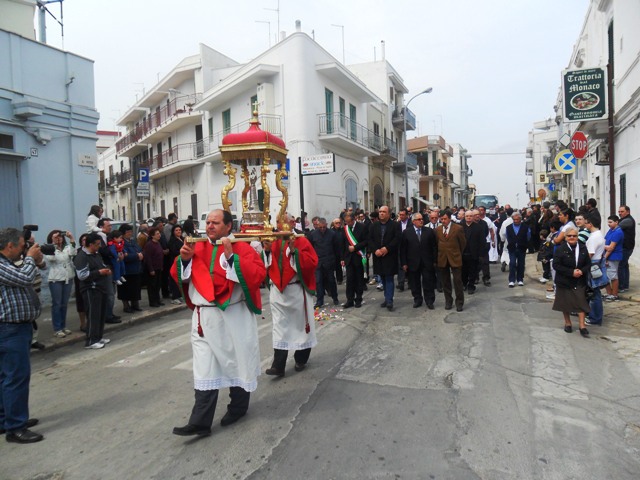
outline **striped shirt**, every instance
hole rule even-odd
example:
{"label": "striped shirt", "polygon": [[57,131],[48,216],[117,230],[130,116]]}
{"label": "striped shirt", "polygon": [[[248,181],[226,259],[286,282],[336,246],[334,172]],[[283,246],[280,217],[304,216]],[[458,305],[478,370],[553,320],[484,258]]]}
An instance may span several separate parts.
{"label": "striped shirt", "polygon": [[29,323],[35,320],[40,314],[40,301],[35,291],[33,286],[38,270],[32,257],[26,257],[22,266],[18,267],[0,253],[0,322],[7,323]]}

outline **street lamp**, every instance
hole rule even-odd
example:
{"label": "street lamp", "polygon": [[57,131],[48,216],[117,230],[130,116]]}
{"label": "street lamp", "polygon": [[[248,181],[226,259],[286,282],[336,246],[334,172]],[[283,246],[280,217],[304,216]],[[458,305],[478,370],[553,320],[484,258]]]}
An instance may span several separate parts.
{"label": "street lamp", "polygon": [[[404,105],[404,97],[403,95],[402,121],[403,119],[402,130],[403,134],[402,137],[400,153],[401,153],[400,158],[404,163],[404,171],[405,193],[406,204],[405,207],[409,206],[409,197],[408,174],[408,168],[405,156],[408,151],[407,147],[406,138],[406,112],[410,103],[417,97],[421,95],[431,93],[434,88],[430,87],[409,98],[411,99]],[[404,149],[402,148],[404,145]]]}

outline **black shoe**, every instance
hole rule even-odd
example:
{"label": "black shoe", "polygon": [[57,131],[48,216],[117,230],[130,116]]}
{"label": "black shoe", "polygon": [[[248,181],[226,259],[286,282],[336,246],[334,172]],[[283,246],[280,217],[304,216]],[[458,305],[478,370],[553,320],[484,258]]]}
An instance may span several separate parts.
{"label": "black shoe", "polygon": [[314,305],[314,309],[318,309],[322,308],[323,304],[317,303],[315,304]]}
{"label": "black shoe", "polygon": [[570,325],[565,325],[564,327],[564,331],[567,333],[572,333],[573,329],[572,331],[572,326]]}
{"label": "black shoe", "polygon": [[31,344],[31,348],[33,349],[42,350],[46,348],[46,346],[40,342],[34,342]]}
{"label": "black shoe", "polygon": [[437,288],[437,290],[440,294],[441,293],[443,292],[443,288]]}
{"label": "black shoe", "polygon": [[265,372],[266,375],[271,375],[280,377],[284,377],[285,373],[285,371],[283,370],[281,371],[271,367],[272,368],[268,368]]}
{"label": "black shoe", "polygon": [[333,304],[334,306],[338,306],[340,303],[338,299],[339,298],[335,298],[334,300],[333,298]]}
{"label": "black shoe", "polygon": [[195,435],[202,436],[207,436],[211,434],[211,428],[209,427],[200,426],[189,424],[182,427],[174,427],[172,433],[176,435],[183,436],[191,436]]}
{"label": "black shoe", "polygon": [[125,307],[124,309],[123,307],[123,312],[128,313],[133,313],[134,311],[135,310],[131,307]]}
{"label": "black shoe", "polygon": [[589,332],[587,328],[580,328],[579,330],[581,335],[584,337],[589,337]]}
{"label": "black shoe", "polygon": [[150,303],[149,306],[155,308],[161,307],[160,306],[160,304],[154,303]]}
{"label": "black shoe", "polygon": [[457,306],[456,308],[457,312],[461,312],[463,311],[463,307],[461,306]]}
{"label": "black shoe", "polygon": [[404,291],[405,288],[404,285],[397,285],[398,290],[400,291]]}
{"label": "black shoe", "polygon": [[24,429],[12,432],[6,434],[6,441],[8,442],[25,444],[30,443],[35,443],[40,441],[44,439],[43,435],[36,433],[24,428]]}
{"label": "black shoe", "polygon": [[161,302],[159,302],[158,306],[165,306],[165,303]]}
{"label": "black shoe", "polygon": [[361,308],[362,304],[362,302],[361,301],[357,301],[354,303],[354,307],[357,308]]}
{"label": "black shoe", "polygon": [[483,284],[486,286],[490,286],[491,284],[490,280],[486,279],[488,280],[483,280]]}
{"label": "black shoe", "polygon": [[142,310],[139,305],[138,303],[134,303],[136,304],[132,304],[131,308],[135,311],[142,311]]}
{"label": "black shoe", "polygon": [[348,301],[342,304],[343,309],[344,308],[350,308],[354,306],[354,302],[352,301]]}
{"label": "black shoe", "polygon": [[231,412],[227,411],[227,412],[223,417],[221,420],[220,424],[224,427],[233,424],[245,415],[245,413],[239,414],[232,414]]}
{"label": "black shoe", "polygon": [[294,368],[296,372],[300,372],[304,370],[306,368],[306,364],[302,364],[296,363]]}
{"label": "black shoe", "polygon": [[452,304],[445,304],[445,310],[450,310],[454,307],[453,306]]}
{"label": "black shoe", "polygon": [[427,305],[426,305],[428,309],[433,310],[435,309],[433,308],[435,308],[433,303],[427,303]]}
{"label": "black shoe", "polygon": [[[39,423],[39,419],[35,418],[31,418],[29,419],[28,419],[24,428],[27,429],[31,428],[38,424]],[[0,435],[7,433],[5,432],[7,431],[3,428],[0,428]]]}
{"label": "black shoe", "polygon": [[113,318],[105,321],[106,324],[118,324],[122,323],[122,322],[118,316],[116,319],[115,315]]}
{"label": "black shoe", "polygon": [[387,302],[385,301],[381,303],[380,306],[381,307],[383,308],[388,306]]}
{"label": "black shoe", "polygon": [[388,311],[393,311],[394,307],[392,303],[388,303],[386,307]]}
{"label": "black shoe", "polygon": [[476,291],[476,287],[475,286],[473,287],[468,288],[468,292],[466,292],[470,295],[473,295]]}
{"label": "black shoe", "polygon": [[418,307],[422,306],[422,303],[424,302],[420,301],[414,301],[413,306],[413,308],[420,308]]}
{"label": "black shoe", "polygon": [[121,316],[113,315],[110,320],[120,320],[121,318]]}
{"label": "black shoe", "polygon": [[363,290],[366,291],[368,290],[368,286],[366,282],[363,286]]}

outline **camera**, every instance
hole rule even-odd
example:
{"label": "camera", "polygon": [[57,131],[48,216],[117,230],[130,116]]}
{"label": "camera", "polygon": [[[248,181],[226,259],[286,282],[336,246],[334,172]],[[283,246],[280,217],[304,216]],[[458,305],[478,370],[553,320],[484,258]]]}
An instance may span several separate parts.
{"label": "camera", "polygon": [[[23,236],[25,243],[25,252],[35,243],[32,239],[32,231],[38,231],[39,229],[38,225],[33,224],[23,225]],[[44,244],[40,246],[40,248],[43,255],[55,255],[55,246],[51,244]]]}

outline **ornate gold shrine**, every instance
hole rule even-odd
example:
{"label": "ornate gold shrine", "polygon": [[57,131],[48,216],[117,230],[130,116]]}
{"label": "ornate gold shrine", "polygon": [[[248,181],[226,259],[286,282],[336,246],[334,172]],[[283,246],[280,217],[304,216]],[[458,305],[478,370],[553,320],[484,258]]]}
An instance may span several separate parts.
{"label": "ornate gold shrine", "polygon": [[[257,110],[254,110],[249,129],[245,132],[227,134],[223,139],[220,147],[224,168],[223,173],[228,176],[228,182],[223,188],[221,194],[223,209],[231,212],[232,203],[229,199],[229,194],[236,186],[236,176],[239,170],[244,183],[241,195],[242,212],[240,233],[233,234],[237,237],[277,237],[270,220],[270,189],[267,178],[271,171],[271,165],[277,165],[274,171],[276,187],[282,194],[282,199],[279,203],[280,209],[276,218],[278,231],[285,235],[290,235],[290,227],[286,217],[288,202],[288,189],[282,184],[283,177],[287,177],[286,164],[287,149],[284,142],[281,138],[260,129]],[[264,194],[262,211],[258,208],[257,189],[256,184],[259,180]]]}

